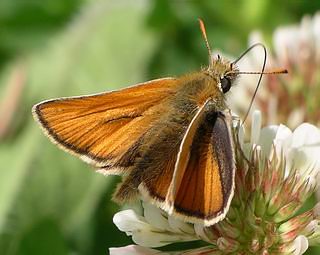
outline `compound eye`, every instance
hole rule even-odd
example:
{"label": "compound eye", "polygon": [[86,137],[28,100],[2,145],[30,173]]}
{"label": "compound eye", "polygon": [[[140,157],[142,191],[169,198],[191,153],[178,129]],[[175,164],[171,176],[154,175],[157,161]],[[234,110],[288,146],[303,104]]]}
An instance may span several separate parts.
{"label": "compound eye", "polygon": [[225,93],[229,91],[231,87],[231,81],[228,77],[224,77],[220,79],[221,86],[223,93]]}

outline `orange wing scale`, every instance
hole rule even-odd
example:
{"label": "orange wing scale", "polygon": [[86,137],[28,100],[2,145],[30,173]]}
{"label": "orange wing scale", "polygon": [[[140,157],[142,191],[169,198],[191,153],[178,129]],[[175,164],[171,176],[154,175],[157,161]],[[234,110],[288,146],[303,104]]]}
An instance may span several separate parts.
{"label": "orange wing scale", "polygon": [[201,142],[202,146],[192,150],[188,165],[183,176],[181,183],[174,202],[175,210],[181,213],[188,214],[202,218],[209,218],[221,210],[223,206],[223,195],[219,166],[215,157],[214,150],[212,146],[209,142],[210,137],[202,137],[206,140]]}

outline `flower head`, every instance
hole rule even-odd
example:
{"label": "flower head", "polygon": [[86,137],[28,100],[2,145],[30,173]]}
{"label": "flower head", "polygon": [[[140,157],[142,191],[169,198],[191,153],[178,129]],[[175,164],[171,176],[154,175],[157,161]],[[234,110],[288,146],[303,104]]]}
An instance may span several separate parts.
{"label": "flower head", "polygon": [[208,245],[195,250],[179,251],[180,254],[303,254],[310,245],[316,245],[320,243],[320,225],[319,205],[309,210],[302,210],[303,205],[316,188],[316,180],[320,164],[318,157],[320,150],[320,132],[318,128],[306,123],[299,126],[293,132],[285,126],[270,126],[260,129],[261,121],[260,113],[256,112],[253,116],[251,140],[248,144],[243,142],[243,129],[239,130],[238,149],[236,153],[236,183],[235,194],[229,211],[225,219],[210,227],[186,223],[179,220],[150,204],[143,202],[144,211],[143,215],[138,215],[132,210],[121,211],[114,216],[114,222],[120,230],[132,236],[134,242],[145,247],[159,247],[171,243],[195,240],[204,240]]}
{"label": "flower head", "polygon": [[[267,123],[285,123],[290,127],[296,128],[301,122],[307,122],[315,124],[319,124],[320,116],[320,103],[319,99],[320,95],[320,12],[311,17],[306,15],[302,20],[301,23],[297,25],[278,27],[273,34],[273,50],[267,48],[268,56],[266,70],[271,70],[278,67],[288,69],[288,75],[266,75],[263,80],[259,92],[255,101],[255,107],[263,112]],[[243,75],[241,78],[241,86],[235,87],[233,93],[234,97],[231,97],[230,103],[234,105],[240,112],[246,112],[248,105],[241,98],[238,93],[246,93],[246,97],[251,97],[258,81],[251,75]],[[259,70],[262,64],[264,56],[257,50],[250,53],[239,62],[239,69],[244,71]],[[250,36],[249,41],[249,45],[258,42],[265,42],[261,32],[255,31]]]}

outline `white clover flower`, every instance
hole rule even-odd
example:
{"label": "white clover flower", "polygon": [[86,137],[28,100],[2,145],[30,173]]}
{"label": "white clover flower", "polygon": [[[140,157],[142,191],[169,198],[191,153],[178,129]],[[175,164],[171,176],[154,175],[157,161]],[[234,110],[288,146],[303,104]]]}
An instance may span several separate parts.
{"label": "white clover flower", "polygon": [[[158,208],[143,201],[143,215],[138,215],[132,210],[119,211],[114,217],[114,222],[120,230],[132,236],[133,241],[138,245],[110,249],[111,254],[251,254],[290,254],[299,255],[304,253],[309,246],[320,245],[320,204],[316,205],[313,209],[300,212],[302,206],[317,186],[316,181],[320,167],[320,130],[314,126],[306,123],[302,124],[293,131],[283,125],[260,128],[262,120],[260,112],[254,112],[253,117],[251,138],[249,144],[243,141],[244,134],[242,128],[239,132],[239,141],[243,152],[238,149],[236,153],[236,183],[235,194],[229,211],[225,219],[210,227],[204,227],[198,224],[191,224],[180,221]],[[172,243],[189,241],[202,240],[208,244],[203,247],[185,251],[162,252],[148,247],[159,247]]]}
{"label": "white clover flower", "polygon": [[133,241],[138,244],[145,247],[157,247],[164,246],[168,244],[178,242],[198,240],[199,238],[196,233],[193,225],[186,223],[174,218],[150,203],[142,202],[144,210],[144,216],[139,215],[130,209],[121,211],[114,215],[113,221],[117,227],[128,235],[132,236]]}
{"label": "white clover flower", "polygon": [[[278,68],[285,68],[289,71],[287,75],[266,75],[263,79],[256,99],[254,103],[254,108],[261,110],[266,118],[266,123],[285,123],[290,127],[294,128],[303,122],[307,122],[315,124],[320,124],[320,103],[319,99],[320,95],[320,11],[312,17],[304,16],[300,24],[278,27],[273,34],[273,44],[271,48],[267,47],[268,56],[266,70],[270,70]],[[252,95],[257,83],[257,76],[251,75],[242,75],[240,79],[241,86],[235,86],[230,98],[230,105],[239,112],[245,112],[248,106],[246,101],[241,99]],[[256,49],[245,56],[239,63],[239,69],[243,71],[259,71],[262,66],[264,56],[262,50]],[[263,36],[260,31],[253,31],[249,37],[249,45],[259,42],[265,44]]]}

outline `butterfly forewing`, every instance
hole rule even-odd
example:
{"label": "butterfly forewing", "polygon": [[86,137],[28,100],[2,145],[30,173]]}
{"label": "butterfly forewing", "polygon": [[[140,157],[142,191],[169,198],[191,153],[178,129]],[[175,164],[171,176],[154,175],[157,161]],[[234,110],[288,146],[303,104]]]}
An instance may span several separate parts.
{"label": "butterfly forewing", "polygon": [[196,132],[203,121],[205,114],[206,107],[212,102],[209,98],[197,111],[195,115],[189,125],[181,142],[174,167],[174,173],[170,182],[171,182],[166,197],[166,202],[172,209],[176,195],[176,194],[181,184],[182,179],[189,161],[191,150],[190,152],[190,147],[195,137]]}
{"label": "butterfly forewing", "polygon": [[118,91],[88,96],[60,99],[46,101],[34,106],[33,111],[35,117],[39,122],[51,140],[67,151],[78,156],[93,166],[112,172],[116,167],[118,171],[131,165],[136,157],[139,153],[139,146],[143,136],[151,125],[159,116],[158,105],[175,93],[177,82],[175,78],[165,78],[144,83]]}

